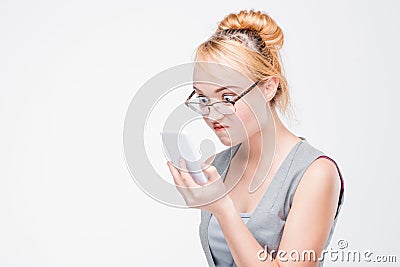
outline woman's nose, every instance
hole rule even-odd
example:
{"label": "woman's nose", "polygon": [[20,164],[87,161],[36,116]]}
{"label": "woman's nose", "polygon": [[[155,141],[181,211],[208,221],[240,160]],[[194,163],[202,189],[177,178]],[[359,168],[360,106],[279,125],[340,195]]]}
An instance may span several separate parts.
{"label": "woman's nose", "polygon": [[209,107],[209,114],[205,116],[208,118],[215,121],[220,121],[224,116],[224,115],[217,111],[216,111],[214,107]]}

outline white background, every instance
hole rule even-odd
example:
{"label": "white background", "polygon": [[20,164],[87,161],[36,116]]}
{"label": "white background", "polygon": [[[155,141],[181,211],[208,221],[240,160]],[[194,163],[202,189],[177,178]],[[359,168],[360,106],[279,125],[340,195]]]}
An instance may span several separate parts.
{"label": "white background", "polygon": [[[136,186],[124,162],[122,136],[125,112],[136,91],[152,76],[169,67],[191,61],[195,47],[211,35],[226,14],[249,8],[264,10],[272,16],[284,31],[285,42],[282,54],[298,121],[286,124],[296,135],[306,137],[311,144],[329,154],[337,161],[345,179],[345,201],[331,246],[335,250],[338,239],[347,239],[350,249],[372,251],[376,254],[395,255],[400,260],[398,241],[399,233],[399,137],[399,79],[400,41],[398,28],[400,22],[398,1],[381,0],[291,1],[142,1],[2,1],[0,5],[0,72],[0,266],[207,266],[198,235],[199,210],[185,210],[168,207],[151,199]],[[353,264],[327,262],[326,266],[349,266]]]}

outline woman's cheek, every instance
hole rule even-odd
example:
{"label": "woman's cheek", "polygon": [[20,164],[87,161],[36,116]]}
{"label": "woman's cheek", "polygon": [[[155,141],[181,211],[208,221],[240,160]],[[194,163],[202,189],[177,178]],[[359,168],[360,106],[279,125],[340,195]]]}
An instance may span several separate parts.
{"label": "woman's cheek", "polygon": [[213,124],[210,119],[206,118],[208,117],[203,117],[204,120],[208,127],[210,127],[213,131]]}
{"label": "woman's cheek", "polygon": [[237,116],[240,121],[240,124],[245,128],[248,135],[251,135],[255,132],[253,131],[259,128],[258,126],[257,119],[251,110],[246,106],[244,107],[238,107],[237,110]]}
{"label": "woman's cheek", "polygon": [[237,128],[236,128],[235,132],[239,138],[242,138],[242,141],[249,138],[255,134],[259,133],[265,126],[266,123],[264,118],[262,117],[257,117],[257,115],[252,112],[252,111],[248,109],[238,114],[238,116],[239,122],[235,124]]}

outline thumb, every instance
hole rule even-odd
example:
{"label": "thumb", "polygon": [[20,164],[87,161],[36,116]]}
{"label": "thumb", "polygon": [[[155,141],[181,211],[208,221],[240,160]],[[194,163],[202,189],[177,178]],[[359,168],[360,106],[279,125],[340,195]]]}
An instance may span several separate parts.
{"label": "thumb", "polygon": [[203,171],[209,178],[209,182],[212,182],[219,179],[220,177],[220,176],[217,170],[214,166],[210,165],[206,165],[204,162],[202,165]]}

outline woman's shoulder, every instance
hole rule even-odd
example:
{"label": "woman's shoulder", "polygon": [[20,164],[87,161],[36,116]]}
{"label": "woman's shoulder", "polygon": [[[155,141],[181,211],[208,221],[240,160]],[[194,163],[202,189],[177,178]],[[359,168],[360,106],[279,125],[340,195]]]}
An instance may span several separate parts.
{"label": "woman's shoulder", "polygon": [[302,143],[302,153],[299,153],[299,157],[307,155],[309,156],[309,164],[305,164],[305,169],[298,187],[303,188],[310,188],[314,187],[318,188],[319,192],[331,192],[334,196],[339,195],[339,206],[337,212],[338,213],[341,205],[344,199],[344,180],[343,176],[336,159],[332,156],[320,149],[310,144],[307,140]]}
{"label": "woman's shoulder", "polygon": [[333,156],[321,149],[309,143],[308,140],[304,139],[303,141],[302,148],[303,151],[297,156],[303,156],[308,155],[311,161],[311,163],[308,167],[307,169],[311,172],[337,172],[342,179],[341,175],[337,161],[334,156]]}

